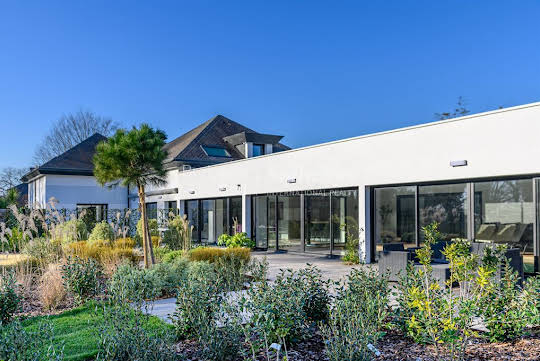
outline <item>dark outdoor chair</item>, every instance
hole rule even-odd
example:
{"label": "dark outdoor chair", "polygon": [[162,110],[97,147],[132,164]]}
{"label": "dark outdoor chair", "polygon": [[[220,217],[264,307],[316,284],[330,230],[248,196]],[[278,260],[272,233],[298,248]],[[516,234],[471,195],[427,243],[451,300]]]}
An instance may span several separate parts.
{"label": "dark outdoor chair", "polygon": [[380,274],[388,272],[389,274],[389,281],[399,281],[400,273],[405,272],[408,263],[414,260],[414,254],[404,249],[403,243],[388,243],[383,245],[383,251],[379,253],[379,258],[378,265]]}

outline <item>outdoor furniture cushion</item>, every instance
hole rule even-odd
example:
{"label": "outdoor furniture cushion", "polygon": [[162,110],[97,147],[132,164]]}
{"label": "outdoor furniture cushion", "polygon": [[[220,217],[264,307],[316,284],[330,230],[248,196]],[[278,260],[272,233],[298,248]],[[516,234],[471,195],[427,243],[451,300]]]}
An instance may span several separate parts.
{"label": "outdoor furniture cushion", "polygon": [[385,252],[392,251],[404,251],[404,244],[402,243],[383,243],[383,251],[387,251]]}
{"label": "outdoor furniture cushion", "polygon": [[496,224],[481,224],[476,232],[476,238],[480,240],[492,240],[494,235],[497,230],[497,228]]}
{"label": "outdoor furniture cushion", "polygon": [[495,240],[500,243],[508,243],[512,241],[515,232],[517,227],[516,224],[506,224],[501,226],[501,227],[497,232],[495,236]]}

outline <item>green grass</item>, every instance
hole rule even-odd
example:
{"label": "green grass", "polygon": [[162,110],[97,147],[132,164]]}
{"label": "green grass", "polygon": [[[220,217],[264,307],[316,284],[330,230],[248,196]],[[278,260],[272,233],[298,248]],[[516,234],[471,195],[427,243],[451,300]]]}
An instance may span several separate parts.
{"label": "green grass", "polygon": [[[83,306],[79,307],[54,316],[42,316],[30,318],[23,322],[23,327],[29,331],[37,331],[39,322],[43,320],[48,320],[53,326],[54,330],[55,344],[64,346],[64,354],[66,360],[76,361],[93,359],[97,355],[99,331],[104,319],[102,305],[93,301]],[[172,332],[173,326],[166,323],[157,317],[151,316],[148,325],[149,330],[153,330],[157,332],[170,330]]]}

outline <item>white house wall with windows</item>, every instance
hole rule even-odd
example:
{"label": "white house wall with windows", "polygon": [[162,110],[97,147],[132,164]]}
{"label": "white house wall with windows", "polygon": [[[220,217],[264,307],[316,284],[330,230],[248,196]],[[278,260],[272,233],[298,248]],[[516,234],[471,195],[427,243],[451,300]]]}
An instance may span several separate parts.
{"label": "white house wall with windows", "polygon": [[[441,231],[450,238],[458,237],[508,243],[521,248],[525,256],[525,263],[533,264],[538,258],[538,196],[540,168],[538,138],[540,131],[540,103],[521,106],[358,137],[188,170],[172,169],[168,172],[167,194],[159,194],[159,190],[148,197],[148,202],[178,201],[178,207],[190,217],[202,233],[217,213],[218,201],[242,197],[242,229],[255,238],[260,248],[283,249],[339,254],[343,250],[345,224],[358,222],[360,245],[367,261],[375,261],[377,248],[383,242],[401,242],[414,246],[422,241],[421,227],[435,220],[441,223]],[[213,219],[211,225],[221,222]]]}
{"label": "white house wall with windows", "polygon": [[[258,133],[225,117],[219,115],[166,144],[167,185],[158,188],[148,187],[146,201],[150,210],[171,209],[186,215],[194,227],[193,238],[194,243],[215,243],[220,234],[244,231],[255,240],[258,248],[273,251],[308,252],[329,256],[342,255],[347,239],[359,238],[360,250],[366,262],[376,261],[378,251],[384,243],[402,243],[408,248],[422,243],[421,227],[436,220],[445,238],[465,238],[488,242],[503,243],[520,248],[527,271],[538,270],[539,234],[540,148],[537,143],[540,132],[540,103],[525,105],[296,149],[291,149],[281,143],[282,136]],[[46,178],[44,186],[47,199],[53,196],[66,205],[107,203],[109,208],[137,207],[137,196],[120,187],[115,190],[101,188],[97,191],[74,171],[60,179]],[[56,165],[64,169],[77,169],[80,161],[65,155]],[[47,165],[26,175],[29,183],[50,171]],[[83,172],[92,172],[90,156]],[[89,142],[86,149],[96,147]]]}

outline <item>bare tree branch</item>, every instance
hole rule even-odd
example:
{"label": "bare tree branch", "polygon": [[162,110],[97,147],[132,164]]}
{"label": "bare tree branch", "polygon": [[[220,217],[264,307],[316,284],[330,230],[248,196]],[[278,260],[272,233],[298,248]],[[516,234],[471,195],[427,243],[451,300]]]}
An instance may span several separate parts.
{"label": "bare tree branch", "polygon": [[33,159],[34,165],[40,165],[61,154],[89,137],[95,133],[99,133],[105,136],[110,136],[118,128],[118,124],[110,118],[100,116],[91,111],[82,109],[74,113],[69,113],[65,114],[54,123],[49,133],[38,147],[35,152]]}
{"label": "bare tree branch", "polygon": [[7,194],[8,190],[12,188],[21,183],[20,179],[28,170],[27,168],[23,168],[5,167],[0,172],[0,195],[4,195]]}

